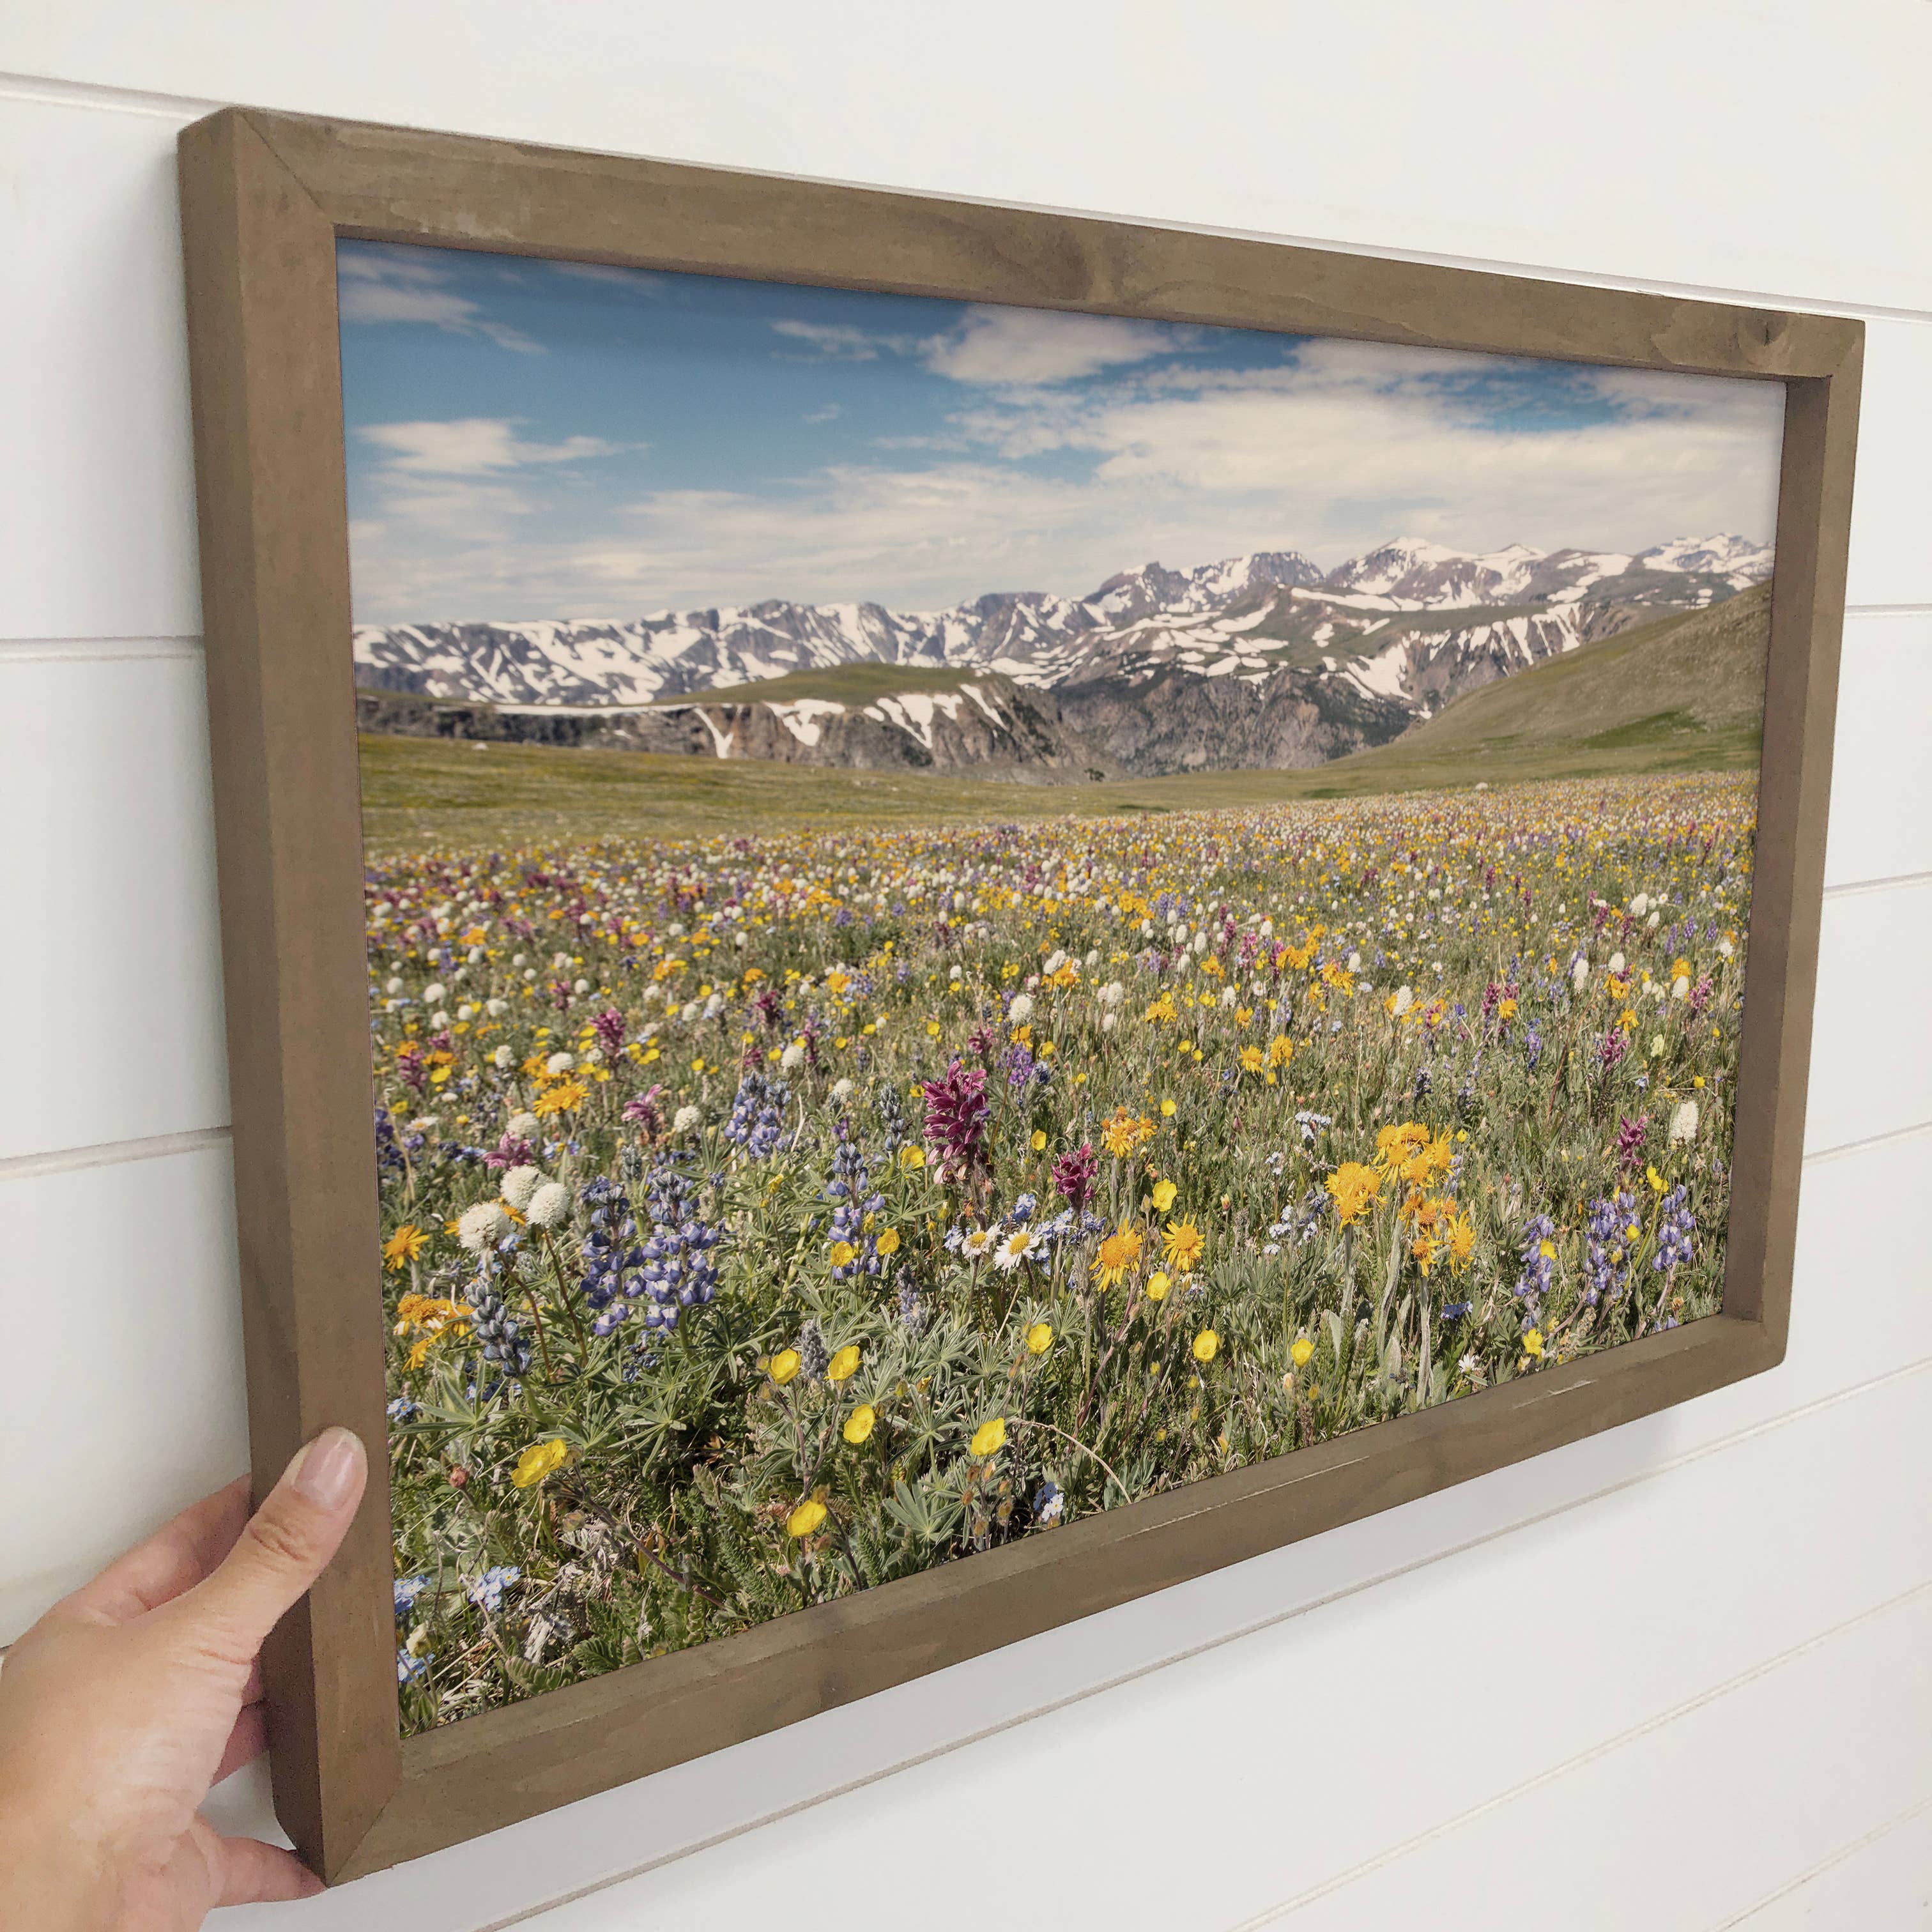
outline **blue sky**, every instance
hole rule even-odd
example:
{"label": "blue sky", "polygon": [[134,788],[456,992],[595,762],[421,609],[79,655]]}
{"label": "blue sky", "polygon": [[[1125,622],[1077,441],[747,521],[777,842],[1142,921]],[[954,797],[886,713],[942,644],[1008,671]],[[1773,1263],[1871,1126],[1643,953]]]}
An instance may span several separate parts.
{"label": "blue sky", "polygon": [[933,610],[991,590],[1042,590],[1074,597],[1151,558],[1180,568],[1262,548],[1298,549],[1328,566],[1399,534],[1482,552],[1516,543],[1625,550],[1723,531],[1768,541],[1774,518],[1781,387],[887,296],[366,243],[343,243],[339,262],[354,601],[358,622],[612,616],[783,598]]}

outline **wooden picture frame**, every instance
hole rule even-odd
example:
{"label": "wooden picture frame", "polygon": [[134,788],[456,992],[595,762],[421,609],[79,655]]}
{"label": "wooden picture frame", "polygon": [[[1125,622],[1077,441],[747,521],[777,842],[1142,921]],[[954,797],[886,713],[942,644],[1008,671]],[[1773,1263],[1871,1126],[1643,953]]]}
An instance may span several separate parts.
{"label": "wooden picture frame", "polygon": [[1832,759],[1863,326],[1856,320],[1582,286],[1190,232],[235,109],[201,121],[179,142],[251,1450],[260,1490],[316,1430],[340,1423],[374,1446],[386,1436],[382,1310],[368,1282],[376,1250],[335,245],[341,237],[1777,380],[1788,385],[1724,1312],[1022,1542],[405,1740],[398,1735],[388,1504],[382,1457],[341,1557],[278,1631],[265,1658],[280,1816],[304,1858],[334,1881],[446,1846],[1700,1394],[1773,1366],[1786,1342]]}

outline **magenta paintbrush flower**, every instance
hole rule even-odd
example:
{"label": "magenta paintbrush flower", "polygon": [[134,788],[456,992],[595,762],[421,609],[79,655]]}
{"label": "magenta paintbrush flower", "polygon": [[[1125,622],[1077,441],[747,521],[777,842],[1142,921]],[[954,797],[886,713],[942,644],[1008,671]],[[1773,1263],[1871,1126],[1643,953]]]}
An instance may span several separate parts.
{"label": "magenta paintbrush flower", "polygon": [[944,1076],[924,1083],[923,1093],[926,1108],[923,1138],[938,1154],[940,1173],[951,1179],[962,1180],[988,1164],[983,1142],[989,1111],[985,1096],[986,1075],[983,1069],[966,1070],[955,1059]]}
{"label": "magenta paintbrush flower", "polygon": [[1076,1214],[1084,1210],[1094,1198],[1098,1174],[1098,1156],[1090,1144],[1083,1142],[1077,1149],[1055,1160],[1052,1166],[1052,1175],[1054,1186]]}

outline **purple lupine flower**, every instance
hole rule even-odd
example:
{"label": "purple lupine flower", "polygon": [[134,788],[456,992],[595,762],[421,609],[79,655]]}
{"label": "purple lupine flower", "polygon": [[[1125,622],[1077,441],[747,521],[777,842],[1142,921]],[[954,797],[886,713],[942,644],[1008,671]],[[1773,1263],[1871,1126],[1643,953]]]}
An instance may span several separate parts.
{"label": "purple lupine flower", "polygon": [[1679,1186],[1665,1195],[1660,1205],[1658,1251],[1652,1260],[1653,1271],[1661,1271],[1691,1263],[1695,1258],[1693,1238],[1696,1223],[1688,1207],[1687,1190]]}
{"label": "purple lupine flower", "polygon": [[1621,1190],[1611,1198],[1600,1197],[1592,1202],[1586,1228],[1588,1245],[1586,1264],[1586,1298],[1592,1306],[1619,1298],[1627,1286],[1636,1207],[1633,1196]]}

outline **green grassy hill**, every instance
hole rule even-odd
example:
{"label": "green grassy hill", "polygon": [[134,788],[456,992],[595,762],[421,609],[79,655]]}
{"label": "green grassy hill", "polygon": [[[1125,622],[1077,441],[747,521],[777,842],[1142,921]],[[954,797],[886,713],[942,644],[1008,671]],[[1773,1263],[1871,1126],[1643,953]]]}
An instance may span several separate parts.
{"label": "green grassy hill", "polygon": [[968,682],[986,682],[991,674],[972,669],[867,662],[844,664],[794,673],[778,678],[714,688],[655,700],[662,706],[700,703],[786,703],[807,698],[834,701],[859,709],[880,698],[907,692],[952,692]]}
{"label": "green grassy hill", "polygon": [[1622,633],[1471,692],[1390,743],[1322,767],[1316,794],[1643,772],[1750,768],[1760,757],[1770,590],[1762,585],[1703,610],[1678,615]]}

